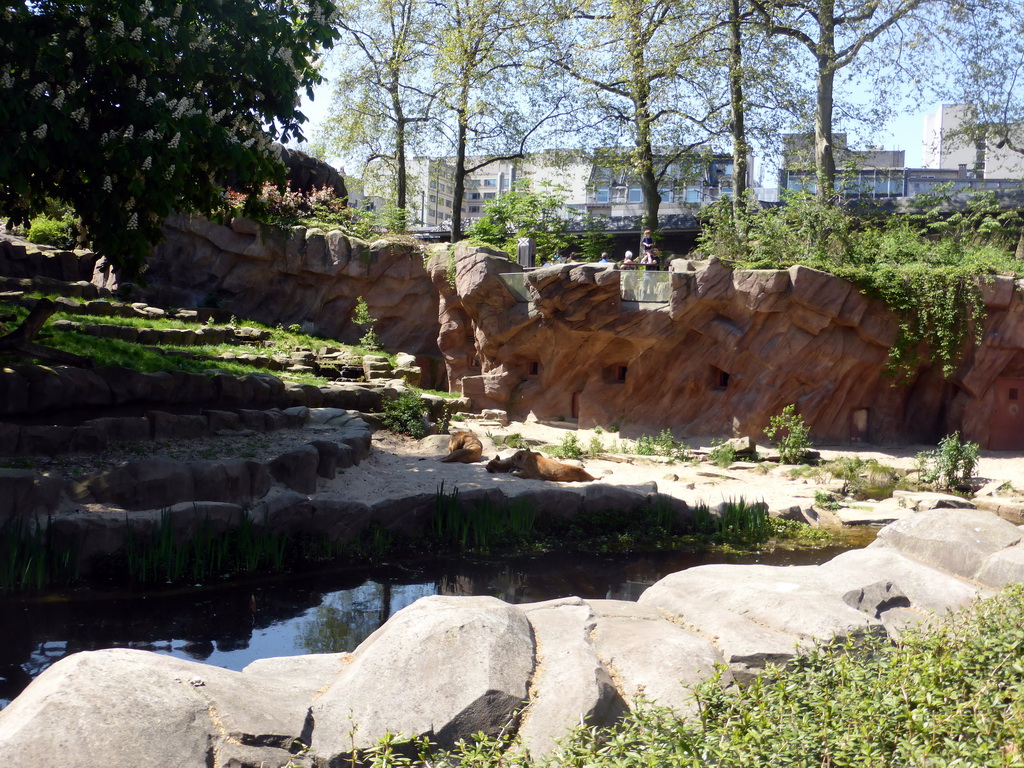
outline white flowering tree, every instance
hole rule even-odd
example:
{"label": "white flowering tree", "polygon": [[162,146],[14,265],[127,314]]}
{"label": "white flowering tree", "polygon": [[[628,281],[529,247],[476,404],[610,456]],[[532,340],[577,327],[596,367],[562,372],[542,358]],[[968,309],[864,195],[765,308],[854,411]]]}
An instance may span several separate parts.
{"label": "white flowering tree", "polygon": [[265,180],[283,180],[283,170],[268,151],[271,140],[301,139],[297,92],[304,87],[311,98],[313,85],[321,81],[313,56],[336,40],[332,0],[80,0],[7,0],[0,7],[0,213],[19,222],[43,207],[47,196],[71,203],[88,231],[92,245],[119,266],[140,270],[152,244],[159,239],[161,220],[173,210],[211,212],[221,207],[222,184],[229,179],[237,188],[254,189]]}

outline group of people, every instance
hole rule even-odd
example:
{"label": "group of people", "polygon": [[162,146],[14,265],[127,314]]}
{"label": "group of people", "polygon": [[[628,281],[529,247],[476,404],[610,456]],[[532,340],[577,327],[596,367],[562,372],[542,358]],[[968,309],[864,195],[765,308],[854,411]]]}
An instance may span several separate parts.
{"label": "group of people", "polygon": [[641,253],[639,259],[635,259],[632,251],[627,250],[621,265],[621,269],[635,269],[639,266],[644,266],[648,270],[659,270],[661,266],[660,252],[656,247],[650,230],[645,230],[641,242]]}

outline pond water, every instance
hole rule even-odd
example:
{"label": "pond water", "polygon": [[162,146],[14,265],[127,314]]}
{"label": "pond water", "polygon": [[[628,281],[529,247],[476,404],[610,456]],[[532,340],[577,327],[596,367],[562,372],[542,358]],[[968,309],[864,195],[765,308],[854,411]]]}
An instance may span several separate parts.
{"label": "pond water", "polygon": [[223,585],[137,594],[80,590],[33,600],[0,600],[0,708],[7,705],[32,679],[61,658],[75,652],[116,647],[140,648],[237,670],[259,658],[351,650],[398,610],[427,595],[490,595],[515,604],[568,596],[636,600],[644,589],[667,574],[706,563],[762,563],[780,565],[821,563],[846,550],[866,544],[874,534],[865,530],[867,535],[821,549],[781,550],[739,556],[716,551],[610,555],[552,554],[499,559],[455,558],[359,569],[335,569]]}

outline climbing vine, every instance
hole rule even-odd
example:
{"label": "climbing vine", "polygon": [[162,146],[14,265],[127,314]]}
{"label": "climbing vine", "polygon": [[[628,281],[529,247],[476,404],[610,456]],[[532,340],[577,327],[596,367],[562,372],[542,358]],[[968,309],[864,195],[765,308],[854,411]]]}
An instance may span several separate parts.
{"label": "climbing vine", "polygon": [[869,296],[881,300],[898,318],[897,336],[890,350],[889,371],[896,379],[910,380],[926,355],[948,377],[954,373],[969,343],[981,343],[986,312],[982,296],[984,281],[994,275],[1015,275],[1023,266],[1014,258],[1013,247],[1021,229],[1019,220],[993,212],[991,200],[969,201],[965,209],[949,217],[928,199],[928,208],[908,216],[879,216],[823,203],[810,196],[792,195],[782,207],[751,212],[747,223],[748,241],[739,243],[730,206],[715,207],[709,214],[700,242],[701,250],[739,268],[784,269],[799,263],[849,280]]}

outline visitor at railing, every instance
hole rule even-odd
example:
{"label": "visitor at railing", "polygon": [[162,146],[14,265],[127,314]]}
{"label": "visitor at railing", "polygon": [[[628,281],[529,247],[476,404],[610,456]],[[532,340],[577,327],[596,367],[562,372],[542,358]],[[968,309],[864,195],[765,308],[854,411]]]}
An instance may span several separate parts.
{"label": "visitor at railing", "polygon": [[622,269],[637,269],[637,261],[634,259],[632,251],[626,250],[623,261],[620,267]]}

